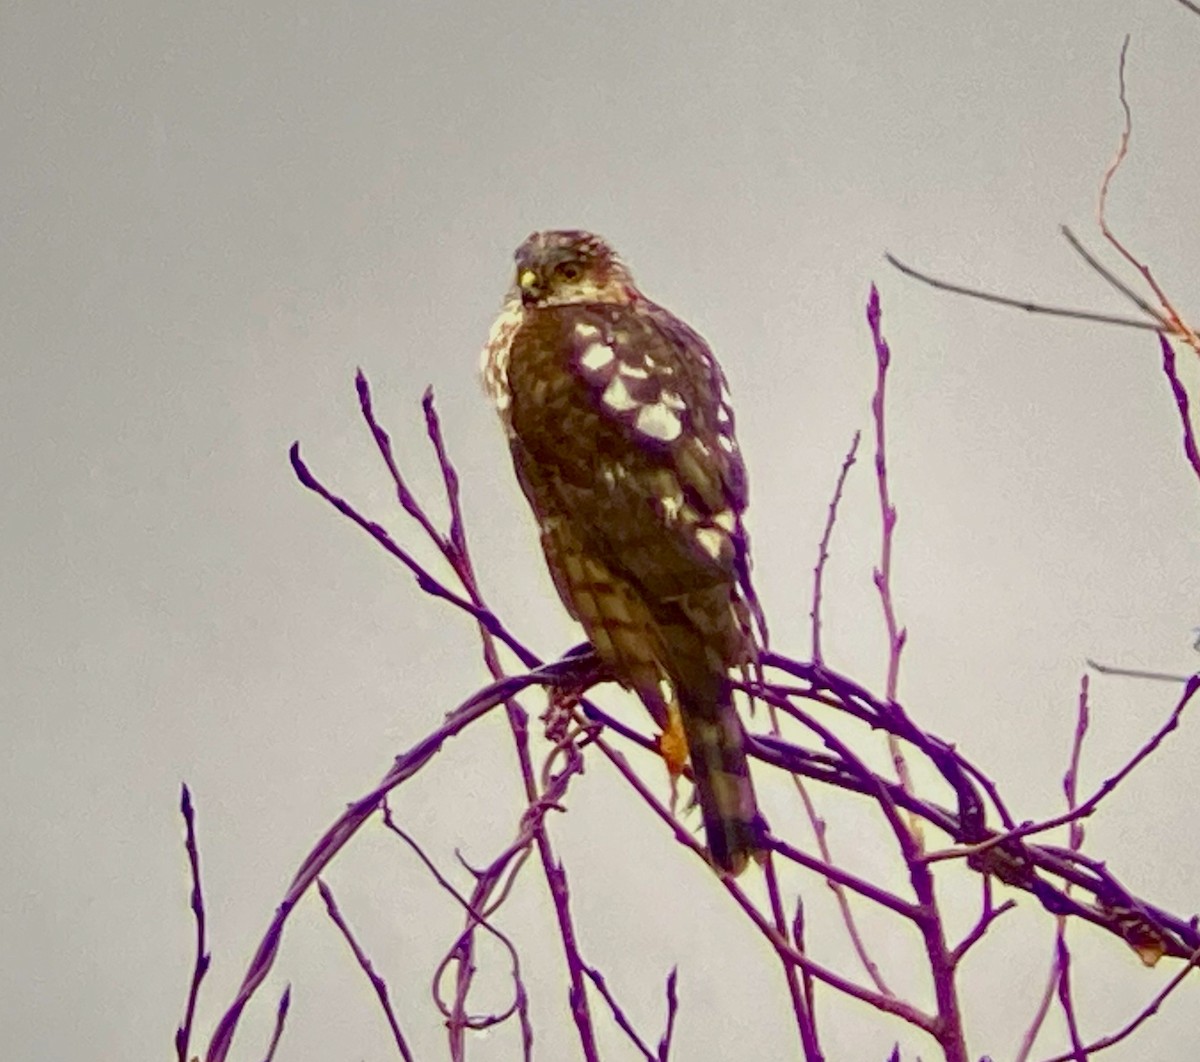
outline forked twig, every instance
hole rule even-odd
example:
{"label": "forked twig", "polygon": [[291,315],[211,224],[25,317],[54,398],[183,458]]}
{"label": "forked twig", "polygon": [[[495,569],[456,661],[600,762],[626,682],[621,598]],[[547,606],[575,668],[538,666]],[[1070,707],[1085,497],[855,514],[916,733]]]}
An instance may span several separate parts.
{"label": "forked twig", "polygon": [[[902,273],[931,287],[993,304],[1007,306],[1035,314],[1054,316],[1158,332],[1168,331],[1170,326],[1129,317],[1070,308],[1050,306],[1042,303],[1008,297],[981,289],[937,278],[903,262],[890,253],[885,253],[884,257],[891,265]],[[1063,225],[1064,234],[1076,249],[1111,283],[1120,283],[1085,251]],[[1151,310],[1151,314],[1157,319],[1158,315]]]}

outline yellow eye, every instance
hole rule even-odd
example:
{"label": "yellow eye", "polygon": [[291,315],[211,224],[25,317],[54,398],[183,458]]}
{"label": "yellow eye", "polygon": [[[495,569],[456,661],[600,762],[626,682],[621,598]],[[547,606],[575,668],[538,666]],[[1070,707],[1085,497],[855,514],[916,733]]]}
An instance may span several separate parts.
{"label": "yellow eye", "polygon": [[555,270],[556,274],[567,281],[577,281],[582,275],[582,268],[578,263],[570,262],[559,263]]}

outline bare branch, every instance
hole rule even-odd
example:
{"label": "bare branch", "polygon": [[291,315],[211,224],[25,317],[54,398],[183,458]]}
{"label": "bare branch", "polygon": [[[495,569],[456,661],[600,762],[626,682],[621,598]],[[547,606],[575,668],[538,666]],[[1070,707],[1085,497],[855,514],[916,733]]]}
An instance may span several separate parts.
{"label": "bare branch", "polygon": [[1161,341],[1164,373],[1167,377],[1178,412],[1182,427],[1184,452],[1195,475],[1200,479],[1200,445],[1198,445],[1189,408],[1189,399],[1177,371],[1174,351],[1167,339],[1162,336]]}
{"label": "bare branch", "polygon": [[[1049,306],[1039,303],[1007,297],[975,288],[936,278],[904,263],[891,254],[885,254],[886,260],[899,271],[929,286],[989,303],[1011,307],[1035,314],[1054,316],[1158,332],[1170,329],[1168,324],[1154,323],[1133,318],[1075,309]],[[1106,271],[1079,246],[1072,235],[1067,235],[1074,245],[1103,275],[1108,275]],[[1157,319],[1158,315],[1148,308],[1148,312]],[[1134,296],[1134,301],[1141,303],[1140,299]],[[1064,234],[1070,233],[1064,226]]]}
{"label": "bare branch", "polygon": [[824,570],[829,557],[829,551],[839,506],[849,472],[855,462],[862,431],[855,431],[851,444],[843,461],[827,511],[826,521],[819,545],[817,562],[814,568],[814,579],[810,615],[812,623],[812,658],[814,663],[821,664],[823,660],[821,645],[821,607]]}
{"label": "bare branch", "polygon": [[207,950],[206,931],[206,914],[203,897],[198,850],[195,832],[195,815],[189,788],[185,783],[181,787],[180,809],[185,823],[185,849],[187,854],[192,886],[190,896],[190,903],[196,927],[196,954],[185,1009],[184,1018],[175,1035],[176,1054],[178,1062],[188,1062],[190,1042],[200,987],[211,963],[211,953]]}
{"label": "bare branch", "polygon": [[[1194,971],[1200,962],[1200,948],[1188,958],[1186,963],[1152,1000],[1131,1020],[1114,1033],[1100,1038],[1082,1047],[1085,1055],[1095,1054],[1126,1039],[1149,1018],[1156,1014],[1168,997],[1176,990],[1186,977]],[[1071,1062],[1076,1055],[1072,1052],[1045,1060],[1045,1062]]]}
{"label": "bare branch", "polygon": [[1125,668],[1102,664],[1088,657],[1085,662],[1089,667],[1101,674],[1178,683],[1186,683],[1190,676],[1186,675]]}
{"label": "bare branch", "polygon": [[318,878],[317,886],[329,916],[342,934],[358,964],[368,978],[379,1001],[401,1057],[407,1062],[413,1062],[413,1057],[397,1021],[385,980],[375,971],[370,959],[362,948],[342,914],[332,891],[324,881]]}
{"label": "bare branch", "polygon": [[281,1039],[290,1007],[291,989],[290,983],[284,989],[276,1009],[276,1019],[271,1040],[270,1040],[267,1052],[264,1058],[264,1062],[272,1062]]}

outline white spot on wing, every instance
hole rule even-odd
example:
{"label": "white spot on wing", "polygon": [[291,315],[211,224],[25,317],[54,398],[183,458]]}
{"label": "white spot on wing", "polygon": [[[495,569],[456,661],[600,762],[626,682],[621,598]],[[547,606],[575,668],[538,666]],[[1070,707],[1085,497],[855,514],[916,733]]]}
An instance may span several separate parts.
{"label": "white spot on wing", "polygon": [[675,695],[673,687],[669,680],[665,678],[660,678],[658,684],[659,694],[663,701],[664,705],[669,704],[674,701]]}
{"label": "white spot on wing", "polygon": [[646,379],[650,376],[648,370],[639,366],[622,364],[619,371],[628,378],[635,379]]}
{"label": "white spot on wing", "polygon": [[677,411],[681,411],[686,408],[686,403],[678,393],[664,390],[660,396],[660,402],[669,409]]}
{"label": "white spot on wing", "polygon": [[735,528],[736,519],[734,514],[730,509],[725,509],[713,516],[712,521],[718,527],[732,533]]}
{"label": "white spot on wing", "polygon": [[701,527],[695,532],[697,543],[714,559],[719,559],[722,553],[722,549],[727,539],[721,531],[710,527]]}
{"label": "white spot on wing", "polygon": [[619,480],[625,479],[627,474],[625,467],[617,462],[606,462],[601,467],[601,477],[605,484],[610,488],[614,488]]}
{"label": "white spot on wing", "polygon": [[635,424],[636,430],[645,436],[664,442],[670,442],[679,437],[682,431],[682,423],[677,413],[661,402],[644,406],[639,410]]}
{"label": "white spot on wing", "polygon": [[601,334],[600,329],[593,324],[586,322],[578,322],[575,327],[575,334],[578,339],[584,341],[588,341],[598,339]]}
{"label": "white spot on wing", "polygon": [[609,383],[602,395],[602,402],[610,409],[617,413],[626,412],[637,408],[640,404],[630,393],[624,379],[617,374]]}
{"label": "white spot on wing", "polygon": [[614,350],[606,344],[594,341],[587,346],[579,357],[579,365],[586,370],[595,372],[601,370],[614,360]]}

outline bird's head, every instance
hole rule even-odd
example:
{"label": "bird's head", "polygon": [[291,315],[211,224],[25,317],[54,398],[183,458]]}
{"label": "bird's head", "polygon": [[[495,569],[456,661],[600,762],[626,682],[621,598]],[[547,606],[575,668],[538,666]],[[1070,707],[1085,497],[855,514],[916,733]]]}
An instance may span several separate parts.
{"label": "bird's head", "polygon": [[516,251],[516,292],[524,306],[535,307],[587,303],[629,303],[636,293],[631,275],[611,247],[601,238],[590,233],[573,230],[550,230],[531,234]]}

